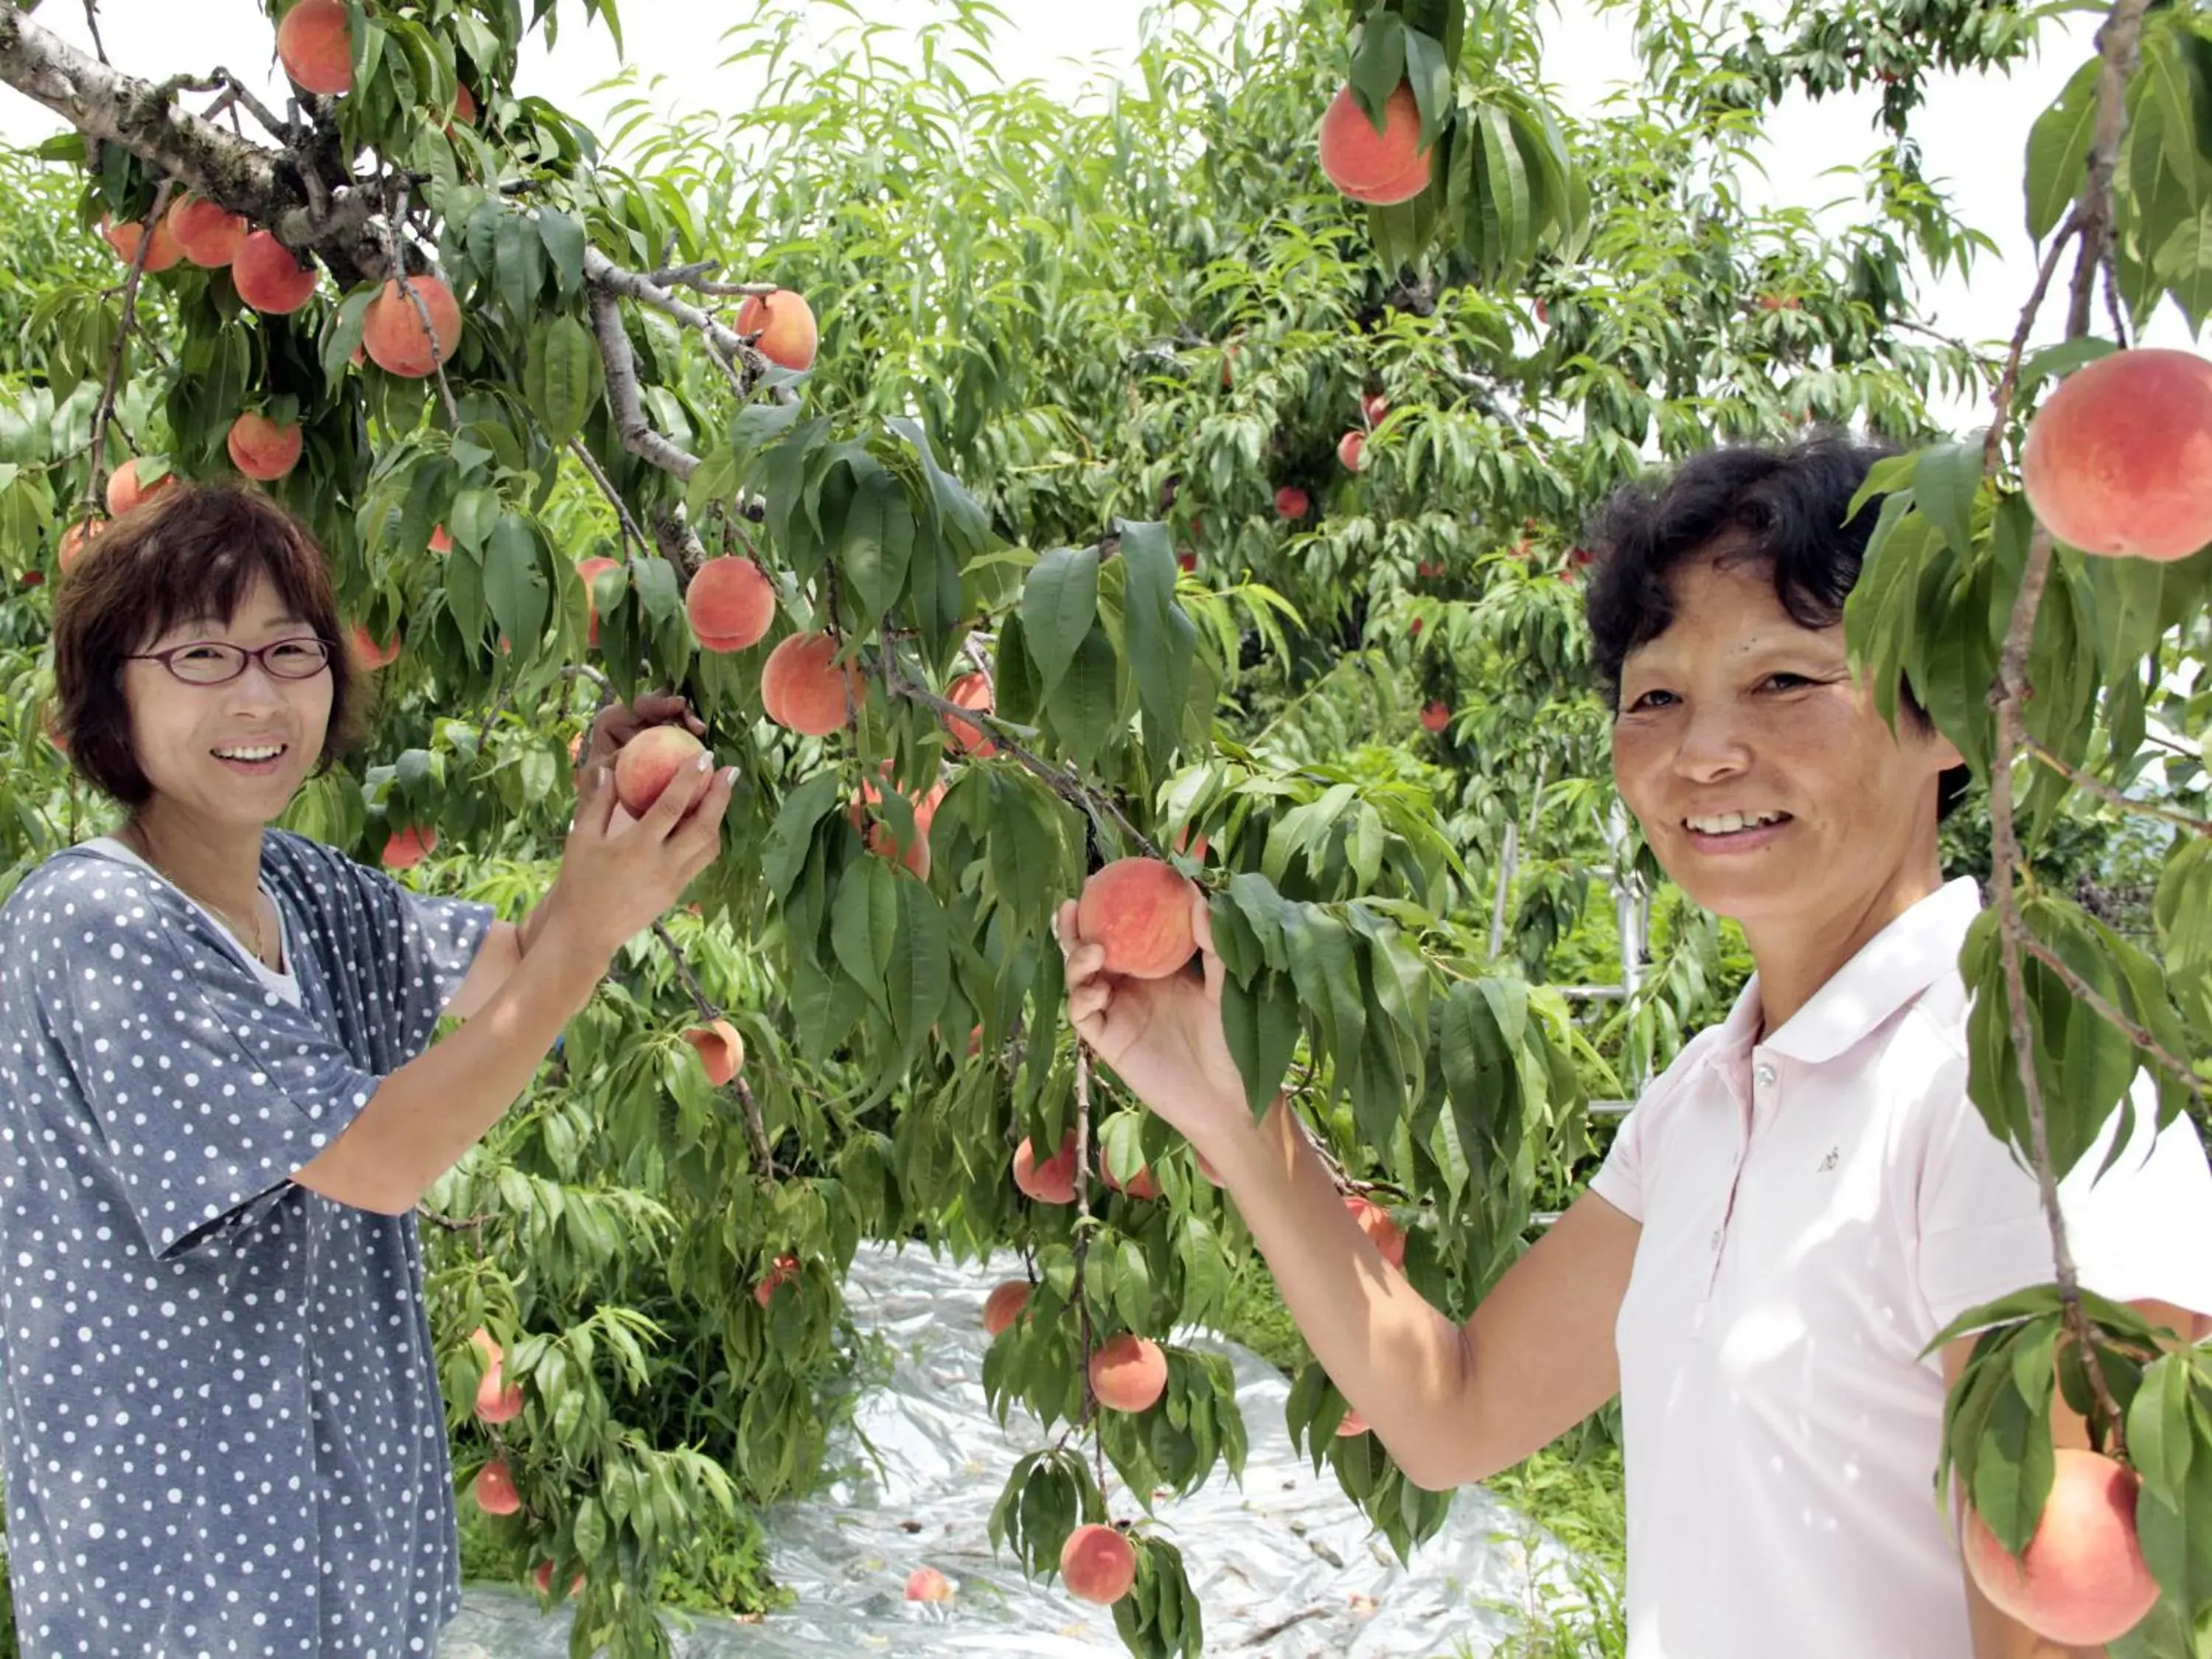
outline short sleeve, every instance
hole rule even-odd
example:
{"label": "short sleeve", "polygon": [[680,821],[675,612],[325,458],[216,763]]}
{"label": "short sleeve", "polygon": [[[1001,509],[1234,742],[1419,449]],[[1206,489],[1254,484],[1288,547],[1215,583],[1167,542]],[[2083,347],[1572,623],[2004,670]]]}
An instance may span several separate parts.
{"label": "short sleeve", "polygon": [[[2212,1176],[2201,1136],[2185,1115],[2157,1131],[2155,1083],[2140,1073],[2133,1088],[2133,1131],[2116,1162],[2099,1176],[2120,1121],[2117,1112],[2097,1141],[2060,1182],[2060,1203],[2082,1284],[2114,1301],[2154,1299],[2212,1314]],[[2054,1273],[2051,1243],[2033,1175],[1989,1129],[1962,1090],[1954,1091],[1929,1143],[1918,1201],[1920,1289],[1938,1328],[1968,1310],[2029,1285],[2049,1283]]]}
{"label": "short sleeve", "polygon": [[124,866],[74,869],[27,882],[7,941],[12,993],[27,996],[58,1087],[72,1091],[151,1250],[161,1257],[182,1252],[289,1178],[343,1133],[380,1084],[307,1011],[272,993],[233,955],[167,923],[152,878]]}
{"label": "short sleeve", "polygon": [[377,976],[386,1011],[396,1024],[395,1039],[403,1051],[411,1055],[428,1045],[441,1012],[459,991],[496,916],[491,906],[480,902],[419,893],[383,872],[337,856],[373,919],[368,937],[378,944]]}

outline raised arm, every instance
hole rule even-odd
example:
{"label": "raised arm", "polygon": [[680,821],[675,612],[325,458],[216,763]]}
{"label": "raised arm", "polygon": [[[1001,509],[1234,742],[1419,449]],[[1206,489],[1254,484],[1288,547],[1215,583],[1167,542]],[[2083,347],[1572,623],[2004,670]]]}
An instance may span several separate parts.
{"label": "raised arm", "polygon": [[1325,1167],[1280,1097],[1255,1125],[1220,1029],[1221,973],[1202,896],[1193,902],[1205,976],[1120,981],[1102,972],[1103,951],[1079,939],[1073,904],[1060,917],[1072,1019],[1079,1034],[1149,1107],[1188,1137],[1231,1191],[1314,1356],[1414,1482],[1435,1490],[1485,1478],[1523,1459],[1605,1403],[1619,1389],[1613,1332],[1641,1228],[1595,1195],[1583,1197],[1504,1277],[1462,1327],[1437,1312],[1382,1255],[1346,1210]]}

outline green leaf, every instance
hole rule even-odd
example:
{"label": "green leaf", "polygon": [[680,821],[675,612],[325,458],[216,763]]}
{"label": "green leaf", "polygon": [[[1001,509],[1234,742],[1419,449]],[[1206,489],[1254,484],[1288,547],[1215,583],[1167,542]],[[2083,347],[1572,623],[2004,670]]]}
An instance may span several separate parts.
{"label": "green leaf", "polygon": [[1395,12],[1378,10],[1370,11],[1359,26],[1358,43],[1352,53],[1349,78],[1357,100],[1380,132],[1383,130],[1378,119],[1388,100],[1406,76],[1406,33],[1402,18]]}
{"label": "green leaf", "polygon": [[536,210],[536,222],[539,237],[556,274],[559,294],[565,300],[573,298],[582,290],[586,234],[580,222],[570,215],[556,210],[541,207]]}
{"label": "green leaf", "polygon": [[657,626],[664,626],[674,621],[683,611],[683,598],[670,562],[656,555],[634,554],[629,562],[631,579],[645,615]]}
{"label": "green leaf", "polygon": [[594,397],[598,354],[591,334],[575,317],[565,314],[556,317],[539,331],[524,374],[526,392],[548,443],[562,445],[581,430]]}
{"label": "green leaf", "polygon": [[1162,524],[1123,525],[1121,554],[1126,576],[1123,611],[1123,643],[1147,721],[1159,738],[1157,752],[1163,758],[1172,751],[1189,697],[1191,672],[1196,648],[1196,629],[1174,600],[1176,570],[1168,527]]}
{"label": "green leaf", "polygon": [[499,218],[495,238],[498,293],[512,322],[526,329],[532,321],[537,297],[542,284],[544,248],[533,226],[518,212],[509,211]]}
{"label": "green leaf", "polygon": [[1918,506],[1961,557],[1972,554],[1972,509],[1984,475],[1983,453],[1979,441],[1939,443],[1922,451],[1913,472],[1912,488]]}
{"label": "green leaf", "polygon": [[1062,548],[1046,554],[1031,570],[1024,586],[1020,611],[1024,640],[1038,672],[1037,689],[1040,701],[1048,702],[1091,631],[1097,613],[1098,555],[1097,548]]}
{"label": "green leaf", "polygon": [[1298,1000],[1294,985],[1285,975],[1263,972],[1249,989],[1231,977],[1224,985],[1222,1014],[1224,1038],[1244,1082],[1249,1107],[1256,1118],[1273,1100],[1296,1048],[1299,1034]]}
{"label": "green leaf", "polygon": [[2027,147],[2027,225],[2033,240],[2039,242],[2057,225],[2087,184],[2087,162],[2094,127],[2095,112],[2094,89],[2103,59],[2094,57],[2078,69],[2058,99],[2033,124]]}
{"label": "green leaf", "polygon": [[[888,974],[891,1021],[905,1055],[917,1054],[945,1004],[951,977],[950,945],[945,917],[938,901],[926,883],[893,878],[898,911],[897,929]],[[900,1080],[895,1073],[889,1079],[894,1085]]]}
{"label": "green leaf", "polygon": [[1048,702],[1049,716],[1071,755],[1081,766],[1092,767],[1122,720],[1119,664],[1103,623],[1095,624],[1081,641],[1074,659]]}
{"label": "green leaf", "polygon": [[831,942],[837,961],[882,1013],[890,1014],[887,976],[896,939],[898,921],[897,878],[886,861],[872,856],[861,858],[848,868],[840,882],[832,909]]}
{"label": "green leaf", "polygon": [[520,656],[542,636],[550,603],[540,568],[537,538],[528,521],[512,513],[502,514],[489,537],[484,565],[483,593],[493,620]]}
{"label": "green leaf", "polygon": [[839,805],[843,788],[842,781],[835,772],[823,772],[805,781],[787,795],[763,846],[762,877],[769,892],[780,900],[787,898],[805,866],[817,824]]}
{"label": "green leaf", "polygon": [[857,631],[869,635],[903,592],[914,542],[915,523],[903,485],[895,475],[879,466],[862,476],[845,520],[843,542],[837,562],[858,604]]}

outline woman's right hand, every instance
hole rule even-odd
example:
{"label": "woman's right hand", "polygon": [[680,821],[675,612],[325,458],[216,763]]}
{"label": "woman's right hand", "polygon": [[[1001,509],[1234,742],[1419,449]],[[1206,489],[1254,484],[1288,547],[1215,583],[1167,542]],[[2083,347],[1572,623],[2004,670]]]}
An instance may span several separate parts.
{"label": "woman's right hand", "polygon": [[1127,978],[1105,972],[1103,946],[1081,939],[1075,902],[1062,903],[1055,930],[1064,954],[1069,1018],[1079,1038],[1152,1110],[1204,1152],[1253,1128],[1243,1080],[1227,1048],[1222,1024],[1223,964],[1212,947],[1207,899],[1202,890],[1193,889],[1192,929],[1202,963],[1202,978],[1185,969],[1159,979]]}
{"label": "woman's right hand", "polygon": [[675,905],[693,878],[715,860],[720,850],[720,828],[731,799],[736,769],[713,769],[711,754],[702,754],[700,766],[679,769],[640,818],[620,813],[611,766],[588,766],[580,779],[575,817],[566,842],[562,864],[547,902],[582,939],[610,957],[633,936],[650,927]]}

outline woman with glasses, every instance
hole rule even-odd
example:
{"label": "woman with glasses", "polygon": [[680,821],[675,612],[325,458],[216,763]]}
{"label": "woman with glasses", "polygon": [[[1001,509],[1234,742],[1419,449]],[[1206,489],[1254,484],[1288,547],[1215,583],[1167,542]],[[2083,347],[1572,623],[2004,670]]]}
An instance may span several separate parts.
{"label": "woman with glasses", "polygon": [[[304,783],[358,742],[362,684],[348,659],[325,557],[301,526],[257,491],[177,485],[116,523],[71,567],[56,600],[54,726],[77,772],[123,809],[114,833],[50,856],[0,906],[0,1463],[21,1653],[167,1655],[427,1654],[459,1606],[459,1558],[443,1413],[422,1296],[416,1200],[514,1103],[622,944],[658,918],[717,853],[733,772],[687,774],[639,820],[616,815],[607,760],[641,724],[678,712],[673,698],[606,712],[595,725],[561,867],[548,896],[517,927],[478,904],[422,896],[312,840],[270,827]],[[431,1047],[441,1013],[465,1023]]]}

